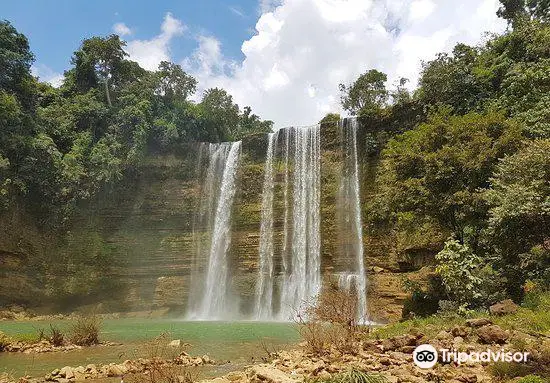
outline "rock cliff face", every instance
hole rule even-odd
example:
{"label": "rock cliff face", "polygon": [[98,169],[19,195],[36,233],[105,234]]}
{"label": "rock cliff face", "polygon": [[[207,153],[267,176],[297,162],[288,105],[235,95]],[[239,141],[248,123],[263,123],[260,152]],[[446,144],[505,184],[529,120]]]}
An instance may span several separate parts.
{"label": "rock cliff face", "polygon": [[[84,268],[85,275],[106,278],[104,290],[98,287],[105,309],[115,311],[169,308],[176,313],[185,313],[193,254],[193,218],[199,202],[200,188],[197,165],[198,145],[190,145],[179,153],[170,155],[153,155],[146,159],[136,171],[117,186],[105,191],[98,198],[81,207],[69,233],[64,233],[55,250],[49,249],[40,241],[29,239],[48,237],[49,233],[18,233],[19,247],[13,234],[3,233],[3,239],[0,243],[0,260],[4,271],[0,276],[0,286],[8,284],[13,275],[6,271],[8,267],[20,274],[18,283],[33,287],[27,291],[41,290],[40,284],[49,282],[16,264],[29,264],[28,258],[36,251],[49,253],[58,252],[66,256],[49,256],[51,277],[59,277],[55,272],[57,261],[64,274],[60,289],[69,289],[67,305],[92,303],[84,298],[70,300],[73,296],[85,297],[87,278],[74,278],[79,270],[72,272],[63,263],[77,252],[84,266],[75,263],[74,268]],[[240,165],[237,178],[238,186],[233,206],[232,223],[232,238],[230,252],[233,288],[242,297],[239,303],[241,312],[250,312],[252,308],[258,264],[259,235],[264,167],[267,139],[266,135],[256,135],[243,140]],[[416,264],[409,262],[398,251],[393,233],[364,225],[363,234],[365,265],[368,271],[369,308],[372,318],[381,321],[398,319],[401,314],[401,306],[406,296],[402,289],[402,278],[429,263],[432,251],[426,250],[426,259]],[[336,126],[323,126],[321,130],[321,233],[322,271],[324,279],[332,278],[347,260],[339,256],[335,204],[341,160],[338,131]],[[361,203],[364,207],[376,190],[376,169],[378,160],[376,155],[369,156],[367,145],[367,130],[361,126],[358,132],[358,147],[360,166]],[[108,267],[88,270],[84,260],[103,256],[111,260]],[[0,305],[19,302],[34,306],[38,303],[5,291]],[[280,247],[282,222],[276,220],[274,245]],[[32,243],[33,249],[21,250],[21,243]],[[275,182],[281,182],[282,174],[275,173]],[[277,202],[277,191],[275,191],[275,209],[281,209]]]}

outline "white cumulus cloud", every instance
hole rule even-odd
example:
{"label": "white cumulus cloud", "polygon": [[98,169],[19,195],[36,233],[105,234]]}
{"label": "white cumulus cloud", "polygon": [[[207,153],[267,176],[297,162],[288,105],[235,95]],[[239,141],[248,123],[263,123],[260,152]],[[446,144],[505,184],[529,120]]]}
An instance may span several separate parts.
{"label": "white cumulus cloud", "polygon": [[112,28],[115,33],[120,36],[125,36],[130,35],[132,34],[132,30],[124,23],[115,23]]}
{"label": "white cumulus cloud", "polygon": [[433,59],[438,52],[451,50],[456,43],[476,44],[480,42],[484,32],[502,32],[507,25],[494,14],[499,6],[498,0],[466,0],[460,3],[450,0],[287,0],[281,1],[261,0],[259,5],[263,12],[257,22],[254,36],[242,43],[242,51],[245,57],[242,62],[234,62],[224,58],[219,41],[212,37],[205,41],[199,38],[197,50],[183,62],[185,68],[198,78],[200,90],[216,86],[227,89],[241,106],[250,105],[262,118],[275,120],[275,126],[304,125],[315,123],[327,112],[340,111],[338,83],[349,83],[367,70],[374,68],[387,73],[391,84],[401,77],[409,78],[411,87],[416,86],[422,61]]}
{"label": "white cumulus cloud", "polygon": [[57,88],[57,87],[61,86],[64,78],[63,74],[56,72],[47,66],[46,65],[37,63],[31,67],[31,72],[33,76],[37,77],[41,81],[46,82]]}
{"label": "white cumulus cloud", "polygon": [[[199,80],[197,99],[206,88],[221,87],[227,90],[241,107],[248,105],[263,118],[273,120],[276,126],[305,125],[316,123],[326,112],[340,112],[338,84],[351,82],[367,70],[375,68],[388,74],[388,84],[392,84],[402,77],[408,78],[410,87],[416,86],[422,61],[432,60],[438,52],[450,51],[456,43],[478,44],[482,40],[483,32],[502,32],[507,25],[494,14],[499,6],[499,0],[466,0],[459,3],[453,0],[259,0],[258,6],[261,13],[255,26],[254,36],[241,43],[244,60],[236,61],[224,57],[222,45],[216,36],[196,35],[197,48],[187,57],[179,61],[185,69]],[[150,40],[132,40],[128,44],[129,57],[148,69],[155,69],[161,60],[170,60],[170,45],[174,37],[184,34],[185,25],[168,13],[162,24],[161,33]]]}
{"label": "white cumulus cloud", "polygon": [[130,59],[138,62],[143,68],[150,70],[155,70],[160,62],[170,60],[170,44],[174,38],[183,34],[186,28],[184,24],[179,20],[175,18],[169,13],[167,13],[161,26],[161,33],[150,40],[134,40],[128,41],[126,49]]}

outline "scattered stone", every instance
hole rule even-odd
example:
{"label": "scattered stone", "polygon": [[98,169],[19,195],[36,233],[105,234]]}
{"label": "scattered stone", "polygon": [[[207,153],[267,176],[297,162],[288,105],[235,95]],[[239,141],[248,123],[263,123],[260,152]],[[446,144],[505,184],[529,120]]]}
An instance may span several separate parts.
{"label": "scattered stone", "polygon": [[465,338],[469,335],[469,329],[463,326],[456,326],[452,328],[451,333],[454,337],[458,337]]}
{"label": "scattered stone", "polygon": [[486,318],[476,318],[474,319],[469,319],[465,322],[467,326],[475,328],[485,326],[493,323],[490,319]]}
{"label": "scattered stone", "polygon": [[229,373],[225,376],[229,381],[233,382],[245,379],[246,377],[246,375],[242,372],[238,371],[234,371]]}
{"label": "scattered stone", "polygon": [[436,339],[441,340],[448,340],[453,339],[453,335],[448,332],[443,330],[436,335]]}
{"label": "scattered stone", "polygon": [[250,367],[247,371],[247,375],[249,379],[253,382],[280,383],[296,383],[298,380],[295,378],[286,374],[282,371],[274,367],[266,365],[257,365]]}
{"label": "scattered stone", "polygon": [[505,315],[513,314],[516,313],[519,307],[518,305],[514,303],[511,299],[507,299],[490,306],[489,310],[492,315],[500,316]]}
{"label": "scattered stone", "polygon": [[477,330],[477,334],[481,342],[487,344],[504,344],[508,340],[509,336],[508,332],[504,331],[500,326],[496,325],[489,325],[481,327]]}
{"label": "scattered stone", "polygon": [[415,336],[408,334],[404,335],[386,339],[382,340],[382,345],[383,351],[391,351],[399,349],[406,346],[416,346],[416,342],[417,340]]}
{"label": "scattered stone", "polygon": [[478,380],[477,375],[474,373],[465,373],[460,375],[455,379],[457,380],[464,383],[476,383]]}
{"label": "scattered stone", "polygon": [[74,373],[73,368],[69,366],[64,366],[60,371],[59,375],[64,378],[69,379],[73,379],[74,377]]}
{"label": "scattered stone", "polygon": [[168,344],[169,347],[180,347],[182,342],[181,341],[180,339],[175,339],[177,340],[173,340],[170,342]]}

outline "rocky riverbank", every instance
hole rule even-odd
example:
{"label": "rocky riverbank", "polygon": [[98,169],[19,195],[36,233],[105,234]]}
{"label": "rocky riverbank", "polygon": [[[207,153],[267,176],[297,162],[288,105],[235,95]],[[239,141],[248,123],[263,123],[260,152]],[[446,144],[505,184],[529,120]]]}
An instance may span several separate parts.
{"label": "rocky riverbank", "polygon": [[213,365],[218,363],[207,355],[200,357],[195,357],[191,356],[185,352],[181,352],[175,357],[170,359],[166,359],[158,357],[148,358],[141,358],[134,360],[127,360],[121,363],[97,364],[89,364],[85,366],[78,366],[74,367],[68,366],[56,369],[42,377],[32,377],[28,376],[15,380],[7,376],[0,376],[0,383],[32,383],[51,382],[66,383],[102,379],[112,377],[122,377],[126,375],[133,375],[142,374],[149,375],[159,371],[167,371],[175,367],[188,368],[206,365]]}
{"label": "rocky riverbank", "polygon": [[[417,367],[413,361],[413,352],[418,345],[429,344],[440,350],[444,349],[467,353],[493,351],[516,352],[520,351],[529,355],[528,362],[521,366],[511,363],[509,369],[521,368],[525,371],[531,370],[539,372],[543,370],[550,375],[550,339],[531,335],[517,331],[505,330],[487,318],[479,318],[466,321],[461,325],[441,330],[435,337],[429,337],[415,328],[406,334],[384,339],[367,339],[356,342],[348,353],[332,349],[321,355],[309,352],[305,343],[293,351],[284,351],[274,354],[271,362],[247,367],[244,371],[230,373],[222,377],[201,382],[203,383],[293,383],[311,380],[329,380],[333,376],[353,368],[370,374],[382,376],[390,383],[418,383],[427,382],[470,383],[495,382],[498,377],[500,364],[491,362],[475,362],[459,363],[455,361],[441,362],[429,370]],[[522,350],[517,349],[520,339],[524,346]],[[442,361],[441,352],[438,359]]]}
{"label": "rocky riverbank", "polygon": [[[449,383],[484,383],[494,382],[498,373],[499,364],[494,362],[472,362],[442,361],[441,349],[453,350],[466,353],[492,351],[528,352],[529,360],[519,367],[506,367],[536,371],[541,374],[550,374],[550,337],[543,334],[531,334],[515,329],[504,328],[496,324],[492,316],[465,320],[440,329],[434,336],[421,326],[411,328],[404,334],[377,339],[377,331],[361,334],[344,350],[332,346],[321,352],[312,352],[307,342],[300,343],[295,349],[270,354],[271,362],[247,366],[242,371],[233,371],[221,377],[202,381],[201,383],[296,383],[314,379],[320,381],[328,380],[335,375],[354,369],[368,374],[380,376],[390,383],[444,382]],[[152,374],[155,370],[177,366],[183,367],[174,378],[184,383],[189,381],[185,368],[217,363],[206,355],[202,357],[193,357],[182,351],[176,358],[167,360],[158,358],[128,360],[120,364],[90,365],[73,367],[65,366],[39,378],[22,378],[19,383],[59,382],[66,383],[127,375]],[[413,361],[413,351],[421,344],[429,344],[440,350],[439,363],[429,369],[418,368]]]}

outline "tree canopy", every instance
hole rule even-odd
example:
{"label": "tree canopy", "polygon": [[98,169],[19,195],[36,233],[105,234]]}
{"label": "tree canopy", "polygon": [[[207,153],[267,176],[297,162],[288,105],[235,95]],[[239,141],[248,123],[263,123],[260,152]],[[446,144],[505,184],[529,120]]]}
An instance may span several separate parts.
{"label": "tree canopy", "polygon": [[241,110],[225,90],[216,88],[205,91],[200,102],[196,103],[191,100],[197,89],[197,80],[187,73],[178,64],[162,61],[156,71],[148,71],[128,59],[124,41],[117,35],[86,38],[71,59],[72,67],[67,70],[61,88],[55,88],[32,77],[30,70],[34,58],[26,38],[7,21],[1,21],[0,26],[0,164],[0,208],[7,209],[18,201],[51,223],[62,224],[70,214],[71,206],[80,200],[89,198],[104,186],[117,181],[150,153],[172,151],[188,142],[237,140],[248,134],[271,131],[272,121],[262,121],[248,106]]}

